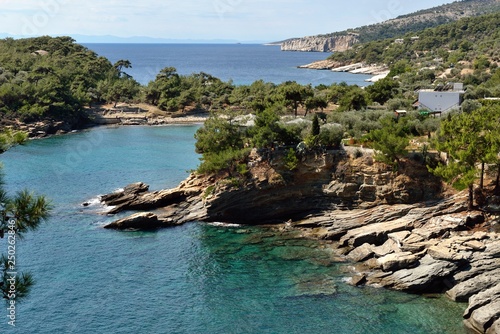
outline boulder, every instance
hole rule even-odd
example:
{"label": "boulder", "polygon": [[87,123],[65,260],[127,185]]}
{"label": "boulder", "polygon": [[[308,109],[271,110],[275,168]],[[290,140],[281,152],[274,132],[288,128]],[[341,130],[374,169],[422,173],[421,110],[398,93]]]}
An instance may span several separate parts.
{"label": "boulder", "polygon": [[398,252],[400,251],[398,245],[394,240],[390,238],[383,245],[371,248],[377,257],[382,257],[392,253]]}
{"label": "boulder", "polygon": [[389,239],[394,241],[397,245],[400,248],[403,243],[403,241],[412,233],[409,231],[399,231],[401,232],[389,233],[388,236]]}
{"label": "boulder", "polygon": [[369,243],[375,245],[382,245],[387,239],[388,234],[405,230],[411,226],[411,221],[404,218],[400,218],[398,219],[381,223],[377,223],[350,230],[340,240],[341,245],[350,245],[356,247],[364,243]]}
{"label": "boulder", "polygon": [[349,282],[350,284],[354,286],[358,286],[362,285],[366,283],[366,276],[362,274],[357,275],[353,276]]}
{"label": "boulder", "polygon": [[419,257],[416,255],[409,252],[398,252],[396,253],[392,253],[377,259],[377,261],[384,271],[388,272],[391,271],[395,271],[407,268],[413,265],[418,261]]}
{"label": "boulder", "polygon": [[494,301],[473,311],[469,319],[465,321],[466,326],[472,329],[481,333],[485,333],[493,324],[496,321],[500,318],[500,298]]}
{"label": "boulder", "polygon": [[372,245],[366,243],[354,249],[347,255],[347,259],[356,262],[360,262],[365,260],[373,256],[374,252],[373,253]]}
{"label": "boulder", "polygon": [[500,285],[498,283],[489,289],[484,290],[469,298],[469,306],[465,311],[463,316],[465,325],[476,332],[498,334],[498,325],[496,323],[500,317]]}

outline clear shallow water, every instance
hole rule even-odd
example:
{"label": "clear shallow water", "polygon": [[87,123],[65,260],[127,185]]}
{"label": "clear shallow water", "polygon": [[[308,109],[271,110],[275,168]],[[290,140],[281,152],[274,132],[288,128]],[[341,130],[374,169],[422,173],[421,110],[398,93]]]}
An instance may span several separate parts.
{"label": "clear shallow water", "polygon": [[187,170],[195,168],[198,163],[193,136],[197,126],[172,126],[168,127],[139,127],[99,128],[91,131],[34,141],[6,152],[0,157],[5,166],[7,189],[11,192],[28,187],[51,198],[56,206],[50,221],[17,245],[18,262],[22,269],[32,271],[37,282],[30,296],[17,308],[17,326],[14,332],[7,324],[7,318],[1,315],[0,332],[39,333],[399,333],[465,333],[460,319],[465,305],[456,304],[444,298],[432,299],[377,289],[351,287],[344,283],[344,266],[334,262],[332,251],[315,241],[296,239],[291,235],[256,227],[228,227],[194,223],[155,232],[121,232],[104,230],[101,226],[114,218],[95,214],[98,207],[83,209],[81,204],[100,194],[114,190],[131,182],[142,181],[149,183],[152,189],[174,186],[187,176]]}
{"label": "clear shallow water", "polygon": [[107,58],[113,63],[121,59],[128,59],[132,64],[132,68],[124,70],[142,84],[146,84],[150,81],[155,79],[160,70],[166,67],[175,67],[179,74],[186,75],[202,72],[210,74],[224,81],[232,80],[236,85],[249,84],[260,79],[278,84],[287,81],[296,81],[302,84],[309,84],[313,85],[339,83],[344,81],[349,84],[368,85],[364,80],[372,77],[367,75],[300,69],[296,67],[328,58],[328,53],[298,52],[281,52],[279,46],[270,46],[254,44],[103,44],[96,43],[83,45]]}

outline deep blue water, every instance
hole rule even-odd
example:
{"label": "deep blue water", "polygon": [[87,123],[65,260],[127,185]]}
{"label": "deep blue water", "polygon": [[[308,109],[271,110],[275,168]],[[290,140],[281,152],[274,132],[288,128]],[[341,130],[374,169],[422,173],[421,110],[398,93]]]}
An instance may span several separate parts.
{"label": "deep blue water", "polygon": [[15,331],[7,325],[7,308],[0,308],[0,332],[33,333],[227,333],[401,333],[422,334],[465,333],[460,319],[465,305],[454,303],[443,297],[435,299],[371,288],[354,288],[345,283],[346,265],[336,262],[329,246],[265,228],[237,226],[215,226],[196,222],[155,232],[123,232],[104,230],[101,225],[114,219],[98,213],[101,209],[97,204],[85,209],[81,204],[132,182],[143,181],[150,184],[152,189],[176,186],[198,163],[193,136],[198,125],[185,126],[97,128],[90,131],[32,141],[26,145],[13,148],[0,157],[4,164],[6,188],[11,193],[26,187],[53,199],[54,209],[51,219],[38,230],[17,243],[17,264],[34,275],[36,282],[30,296],[17,307],[17,325]]}
{"label": "deep blue water", "polygon": [[315,86],[319,84],[329,84],[344,82],[364,86],[369,85],[364,80],[371,77],[367,75],[300,69],[296,66],[308,64],[314,61],[326,59],[329,54],[325,53],[299,52],[281,52],[279,46],[271,46],[255,44],[102,44],[96,43],[83,45],[107,58],[113,63],[121,59],[125,59],[131,61],[132,67],[124,70],[142,84],[146,84],[150,81],[155,79],[160,70],[166,67],[175,67],[179,74],[186,75],[202,72],[210,74],[224,81],[232,80],[235,85],[248,84],[260,79],[278,84],[287,81],[296,81],[302,84],[311,84]]}

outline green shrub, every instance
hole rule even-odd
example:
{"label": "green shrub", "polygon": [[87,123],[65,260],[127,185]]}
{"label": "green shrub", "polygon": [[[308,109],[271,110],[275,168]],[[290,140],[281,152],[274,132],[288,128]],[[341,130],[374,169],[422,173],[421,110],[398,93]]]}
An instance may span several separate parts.
{"label": "green shrub", "polygon": [[225,170],[232,172],[238,167],[239,163],[245,159],[248,155],[250,151],[249,149],[228,149],[223,151],[217,152],[208,152],[203,154],[201,159],[202,161],[197,170],[198,173],[203,174],[207,174],[216,173]]}
{"label": "green shrub", "polygon": [[285,157],[285,168],[289,170],[290,171],[297,169],[299,161],[299,159],[297,158],[295,150],[292,148],[290,148],[287,153]]}
{"label": "green shrub", "polygon": [[340,147],[343,137],[344,132],[341,126],[331,125],[327,126],[323,126],[318,137],[318,141],[320,145],[337,149]]}

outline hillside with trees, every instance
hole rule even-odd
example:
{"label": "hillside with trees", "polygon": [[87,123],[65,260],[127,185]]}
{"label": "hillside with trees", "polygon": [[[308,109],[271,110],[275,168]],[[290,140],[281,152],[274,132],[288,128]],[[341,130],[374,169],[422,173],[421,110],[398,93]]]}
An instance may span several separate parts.
{"label": "hillside with trees", "polygon": [[11,38],[0,40],[0,114],[5,125],[16,125],[15,120],[30,123],[43,120],[63,121],[67,123],[67,128],[78,128],[88,120],[84,107],[89,105],[107,100],[117,100],[127,97],[135,96],[138,92],[139,84],[133,79],[123,73],[122,69],[128,63],[118,62],[114,66],[105,57],[100,57],[94,52],[78,44],[72,39],[68,37],[59,37],[55,38],[44,36],[44,37],[15,40]]}
{"label": "hillside with trees", "polygon": [[472,98],[499,96],[498,79],[495,74],[500,56],[499,32],[497,28],[500,23],[500,12],[472,18],[467,18],[448,24],[414,33],[404,35],[397,39],[387,39],[361,44],[346,52],[333,54],[329,59],[343,63],[351,63],[362,62],[370,64],[386,64],[390,69],[389,78],[396,77],[406,92],[419,88],[431,88],[438,84],[444,84],[451,81],[462,82],[467,86],[467,97]]}
{"label": "hillside with trees", "polygon": [[411,34],[425,29],[439,26],[448,23],[454,22],[463,18],[480,16],[500,11],[500,1],[496,0],[463,0],[447,4],[399,16],[393,19],[387,19],[392,15],[391,8],[387,9],[382,8],[379,12],[373,12],[374,19],[380,21],[378,23],[350,29],[343,31],[299,38],[294,38],[275,43],[277,44],[288,43],[293,41],[297,42],[301,40],[305,41],[307,39],[315,41],[325,40],[341,36],[356,36],[356,42],[363,43],[389,38],[394,38],[408,33]]}

